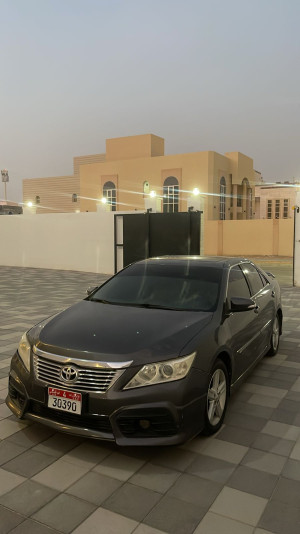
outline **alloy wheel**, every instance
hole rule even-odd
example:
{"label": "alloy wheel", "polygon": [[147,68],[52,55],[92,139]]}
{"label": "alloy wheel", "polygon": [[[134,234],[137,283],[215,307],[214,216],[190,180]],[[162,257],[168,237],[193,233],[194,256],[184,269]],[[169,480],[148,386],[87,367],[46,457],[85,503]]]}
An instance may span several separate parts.
{"label": "alloy wheel", "polygon": [[223,370],[218,367],[214,372],[211,379],[208,390],[207,399],[207,415],[209,423],[213,427],[217,425],[220,421],[222,417],[226,405],[227,393],[227,382],[225,374]]}

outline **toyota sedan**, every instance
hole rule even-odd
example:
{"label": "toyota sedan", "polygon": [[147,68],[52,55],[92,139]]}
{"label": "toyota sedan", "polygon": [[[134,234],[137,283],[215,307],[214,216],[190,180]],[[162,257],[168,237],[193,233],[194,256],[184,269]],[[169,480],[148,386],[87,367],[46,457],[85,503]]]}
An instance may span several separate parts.
{"label": "toyota sedan", "polygon": [[91,292],[86,299],[43,321],[24,333],[11,363],[7,404],[14,414],[68,433],[113,441],[120,445],[163,445],[180,444],[201,432],[212,434],[219,430],[223,422],[229,396],[263,356],[276,354],[282,329],[282,311],[279,286],[272,274],[266,273],[246,259],[215,257],[180,257],[153,258],[130,265]]}

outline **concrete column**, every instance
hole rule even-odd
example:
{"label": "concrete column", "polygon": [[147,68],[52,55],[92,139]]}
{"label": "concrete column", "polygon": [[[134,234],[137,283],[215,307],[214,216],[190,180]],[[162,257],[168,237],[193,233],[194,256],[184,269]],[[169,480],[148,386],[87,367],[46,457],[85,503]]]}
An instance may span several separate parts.
{"label": "concrete column", "polygon": [[276,256],[278,255],[279,249],[279,220],[273,219],[273,255]]}
{"label": "concrete column", "polygon": [[109,202],[104,203],[100,201],[96,204],[96,208],[98,213],[111,211],[111,204],[107,203]]}
{"label": "concrete column", "polygon": [[26,215],[36,215],[37,209],[35,205],[34,205],[30,207],[26,206],[23,206],[23,214]]}
{"label": "concrete column", "polygon": [[217,244],[218,242],[217,255],[219,256],[223,254],[223,233],[224,221],[218,221],[218,237]]}
{"label": "concrete column", "polygon": [[156,196],[152,197],[150,195],[146,197],[145,197],[144,201],[146,210],[151,209],[151,210],[153,213],[160,212],[162,211],[161,206],[162,208],[162,200],[161,198]]}

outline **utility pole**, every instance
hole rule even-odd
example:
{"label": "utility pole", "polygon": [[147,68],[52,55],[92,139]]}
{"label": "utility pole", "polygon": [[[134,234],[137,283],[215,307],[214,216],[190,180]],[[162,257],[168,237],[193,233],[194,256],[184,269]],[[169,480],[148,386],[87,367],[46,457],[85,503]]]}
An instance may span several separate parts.
{"label": "utility pole", "polygon": [[9,177],[8,172],[5,168],[4,170],[1,170],[2,180],[2,181],[4,184],[4,194],[5,202],[7,202],[7,194],[6,185],[9,180]]}

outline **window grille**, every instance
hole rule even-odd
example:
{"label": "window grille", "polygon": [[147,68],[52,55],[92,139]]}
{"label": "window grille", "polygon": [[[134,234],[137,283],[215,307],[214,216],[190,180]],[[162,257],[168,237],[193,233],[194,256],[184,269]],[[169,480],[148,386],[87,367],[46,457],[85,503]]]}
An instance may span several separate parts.
{"label": "window grille", "polygon": [[111,205],[111,209],[112,211],[116,211],[116,188],[114,183],[110,181],[104,184],[103,189],[103,197],[107,199],[107,204]]}
{"label": "window grille", "polygon": [[226,182],[224,177],[222,177],[220,181],[220,220],[225,220],[226,216],[225,208],[226,204]]}
{"label": "window grille", "polygon": [[179,211],[179,187],[178,180],[174,177],[169,177],[164,181],[163,190],[163,212],[168,213],[173,213]]}
{"label": "window grille", "polygon": [[275,201],[275,219],[279,219],[280,217],[280,201],[281,200],[277,199]]}

